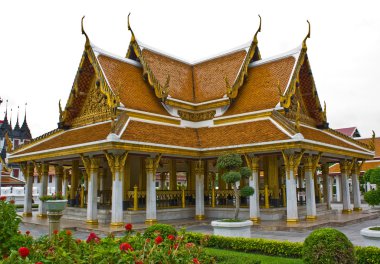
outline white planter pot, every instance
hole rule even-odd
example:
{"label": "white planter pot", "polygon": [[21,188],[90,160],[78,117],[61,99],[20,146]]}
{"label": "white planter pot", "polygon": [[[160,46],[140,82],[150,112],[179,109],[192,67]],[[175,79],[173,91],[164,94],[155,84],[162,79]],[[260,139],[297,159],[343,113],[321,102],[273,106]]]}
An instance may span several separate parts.
{"label": "white planter pot", "polygon": [[214,230],[214,235],[217,235],[229,237],[251,237],[250,232],[251,227],[253,224],[253,222],[249,220],[244,221],[240,222],[223,222],[219,220],[215,220],[217,221],[212,221],[211,224]]}
{"label": "white planter pot", "polygon": [[62,211],[66,208],[67,202],[67,200],[48,200],[44,202],[46,206],[47,211],[54,212],[58,212]]}
{"label": "white planter pot", "polygon": [[370,230],[371,227],[361,229],[360,234],[363,236],[366,246],[372,246],[379,247],[380,249],[380,231]]}

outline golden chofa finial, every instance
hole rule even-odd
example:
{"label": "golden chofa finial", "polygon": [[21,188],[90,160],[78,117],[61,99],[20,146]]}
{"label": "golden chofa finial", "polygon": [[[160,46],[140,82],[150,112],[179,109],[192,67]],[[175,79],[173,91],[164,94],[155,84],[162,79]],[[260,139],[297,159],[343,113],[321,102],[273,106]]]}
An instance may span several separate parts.
{"label": "golden chofa finial", "polygon": [[324,116],[325,121],[327,121],[327,111],[326,102],[324,101],[323,118]]}
{"label": "golden chofa finial", "polygon": [[261,33],[261,28],[262,20],[260,15],[258,15],[260,20],[259,25],[259,27],[254,36],[254,41],[253,39],[254,43],[258,43],[257,36],[260,31]]}
{"label": "golden chofa finial", "polygon": [[84,29],[84,23],[83,23],[85,16],[83,16],[81,20],[81,31],[84,36],[85,34],[86,40],[85,46],[89,46],[90,44],[89,38]]}
{"label": "golden chofa finial", "polygon": [[59,122],[62,122],[63,120],[63,111],[61,105],[61,100],[59,100],[59,106],[58,104],[59,108]]}
{"label": "golden chofa finial", "polygon": [[310,34],[311,28],[310,23],[307,19],[308,27],[308,32],[302,43],[302,47],[303,49],[307,49],[306,41],[309,37],[310,39]]}
{"label": "golden chofa finial", "polygon": [[131,33],[132,37],[131,35],[131,42],[135,42],[136,40],[134,33],[130,25],[130,14],[132,13],[129,13],[128,16],[128,29]]}
{"label": "golden chofa finial", "polygon": [[371,140],[369,144],[371,150],[375,150],[375,141],[376,135],[373,129],[372,131],[372,135]]}

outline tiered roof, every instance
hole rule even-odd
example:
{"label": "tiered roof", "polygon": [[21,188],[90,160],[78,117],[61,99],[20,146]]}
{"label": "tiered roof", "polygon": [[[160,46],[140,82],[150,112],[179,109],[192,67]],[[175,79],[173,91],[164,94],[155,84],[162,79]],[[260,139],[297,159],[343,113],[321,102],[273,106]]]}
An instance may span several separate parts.
{"label": "tiered roof", "polygon": [[143,151],[195,157],[212,156],[231,150],[242,153],[251,152],[277,152],[282,149],[291,148],[306,148],[312,151],[330,153],[331,157],[351,156],[363,159],[371,158],[374,154],[369,146],[328,128],[326,108],[322,109],[316,89],[307,53],[306,39],[310,36],[310,31],[300,47],[274,58],[262,59],[258,47],[257,34],[261,28],[261,24],[251,43],[242,48],[193,64],[169,56],[150,48],[146,48],[137,41],[132,30],[132,38],[126,58],[113,55],[98,48],[91,44],[86,33],[82,30],[86,37],[85,50],[67,103],[64,109],[60,109],[60,118],[59,129],[44,135],[27,146],[15,151],[11,159],[18,161],[34,158],[47,158],[59,155],[72,155],[89,151],[94,152],[112,148],[126,149],[139,152]]}

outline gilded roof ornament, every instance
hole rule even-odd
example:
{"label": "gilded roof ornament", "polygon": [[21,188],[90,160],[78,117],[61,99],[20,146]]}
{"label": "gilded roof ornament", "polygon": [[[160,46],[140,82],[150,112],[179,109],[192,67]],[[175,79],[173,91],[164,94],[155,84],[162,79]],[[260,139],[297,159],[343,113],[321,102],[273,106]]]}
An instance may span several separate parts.
{"label": "gilded roof ornament", "polygon": [[[238,93],[238,89],[243,85],[244,81],[247,76],[248,68],[249,64],[254,56],[257,49],[258,39],[257,41],[257,36],[260,31],[261,33],[261,28],[262,20],[260,15],[258,15],[260,20],[258,29],[257,30],[254,36],[249,49],[238,74],[232,86],[230,86],[229,82],[225,76],[225,78],[227,91],[227,96],[231,99],[237,98],[236,97]],[[258,56],[260,57],[259,53]]]}
{"label": "gilded roof ornament", "polygon": [[168,75],[166,80],[165,85],[161,85],[157,78],[155,76],[153,72],[150,68],[148,64],[142,54],[141,49],[138,44],[134,33],[130,25],[130,14],[129,12],[128,19],[128,29],[131,33],[132,34],[130,43],[127,54],[126,53],[126,58],[130,58],[132,52],[134,53],[140,62],[143,68],[143,75],[146,79],[151,87],[153,87],[155,92],[156,97],[161,98],[159,99],[165,100],[167,97],[169,93],[169,88],[170,76]]}
{"label": "gilded roof ornament", "polygon": [[9,154],[12,150],[13,148],[13,145],[11,139],[9,138],[8,131],[7,131],[5,135],[5,140],[7,144],[6,149]]}
{"label": "gilded roof ornament", "polygon": [[375,141],[376,135],[373,129],[372,131],[372,135],[371,140],[368,145],[369,145],[369,146],[371,150],[375,150]]}
{"label": "gilded roof ornament", "polygon": [[308,27],[308,32],[302,43],[302,47],[303,49],[307,49],[306,41],[309,37],[310,39],[310,34],[311,26],[310,28],[310,23],[307,19]]}
{"label": "gilded roof ornament", "polygon": [[61,106],[61,100],[59,100],[59,122],[62,122],[63,120],[63,113],[64,113]]}
{"label": "gilded roof ornament", "polygon": [[81,20],[81,31],[84,36],[85,34],[86,40],[85,46],[90,46],[90,41],[88,36],[84,29],[84,23],[83,23],[85,16],[83,16]]}
{"label": "gilded roof ornament", "polygon": [[327,111],[326,108],[327,110],[326,105],[326,101],[324,101],[324,105],[323,116],[325,121],[327,121]]}
{"label": "gilded roof ornament", "polygon": [[300,109],[300,104],[301,103],[297,102],[297,109],[295,121],[295,127],[297,132],[300,132],[300,122],[301,118]]}

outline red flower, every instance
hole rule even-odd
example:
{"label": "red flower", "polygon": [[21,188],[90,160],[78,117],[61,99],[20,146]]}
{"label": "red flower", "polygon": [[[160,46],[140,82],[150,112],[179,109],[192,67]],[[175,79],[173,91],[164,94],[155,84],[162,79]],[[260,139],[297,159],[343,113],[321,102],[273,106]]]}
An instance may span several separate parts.
{"label": "red flower", "polygon": [[25,235],[29,235],[30,233],[30,231],[28,229],[25,233],[27,234]]}
{"label": "red flower", "polygon": [[10,200],[10,204],[15,204],[15,200]]}
{"label": "red flower", "polygon": [[144,263],[140,260],[136,261],[135,260],[135,264],[142,264]]}
{"label": "red flower", "polygon": [[18,251],[20,256],[23,258],[26,258],[29,254],[29,249],[25,247],[20,247]]}
{"label": "red flower", "polygon": [[0,200],[3,201],[7,200],[6,199],[6,196],[0,196]]}
{"label": "red flower", "polygon": [[58,230],[54,230],[53,232],[56,236],[57,235],[59,231]]}
{"label": "red flower", "polygon": [[78,244],[82,242],[81,239],[77,238],[79,239],[76,239],[76,243]]}
{"label": "red flower", "polygon": [[91,232],[88,237],[86,241],[88,243],[89,243],[94,240],[95,240],[96,237],[97,239],[97,235],[95,233]]}
{"label": "red flower", "polygon": [[157,236],[155,239],[155,243],[158,245],[163,242],[163,238],[161,236]]}
{"label": "red flower", "polygon": [[149,243],[151,240],[152,239],[148,238],[146,239],[146,243]]}
{"label": "red flower", "polygon": [[97,236],[94,240],[95,243],[98,244],[100,243],[100,238],[98,237]]}
{"label": "red flower", "polygon": [[43,262],[39,261],[39,262],[34,263],[36,264],[43,264]]}
{"label": "red flower", "polygon": [[133,250],[132,246],[128,243],[121,243],[119,248],[120,248],[121,251],[133,251]]}
{"label": "red flower", "polygon": [[180,244],[174,244],[174,248],[175,250],[178,249],[179,245]]}
{"label": "red flower", "polygon": [[195,246],[195,244],[190,242],[188,243],[186,243],[185,246],[187,248],[191,248]]}
{"label": "red flower", "polygon": [[67,236],[71,236],[72,234],[73,233],[69,230],[66,230],[66,234]]}
{"label": "red flower", "polygon": [[126,232],[127,231],[132,231],[132,227],[133,227],[131,223],[129,223],[125,225]]}
{"label": "red flower", "polygon": [[193,263],[196,264],[200,264],[199,260],[197,258],[193,258]]}
{"label": "red flower", "polygon": [[167,236],[168,239],[172,241],[175,240],[175,236],[170,234]]}

